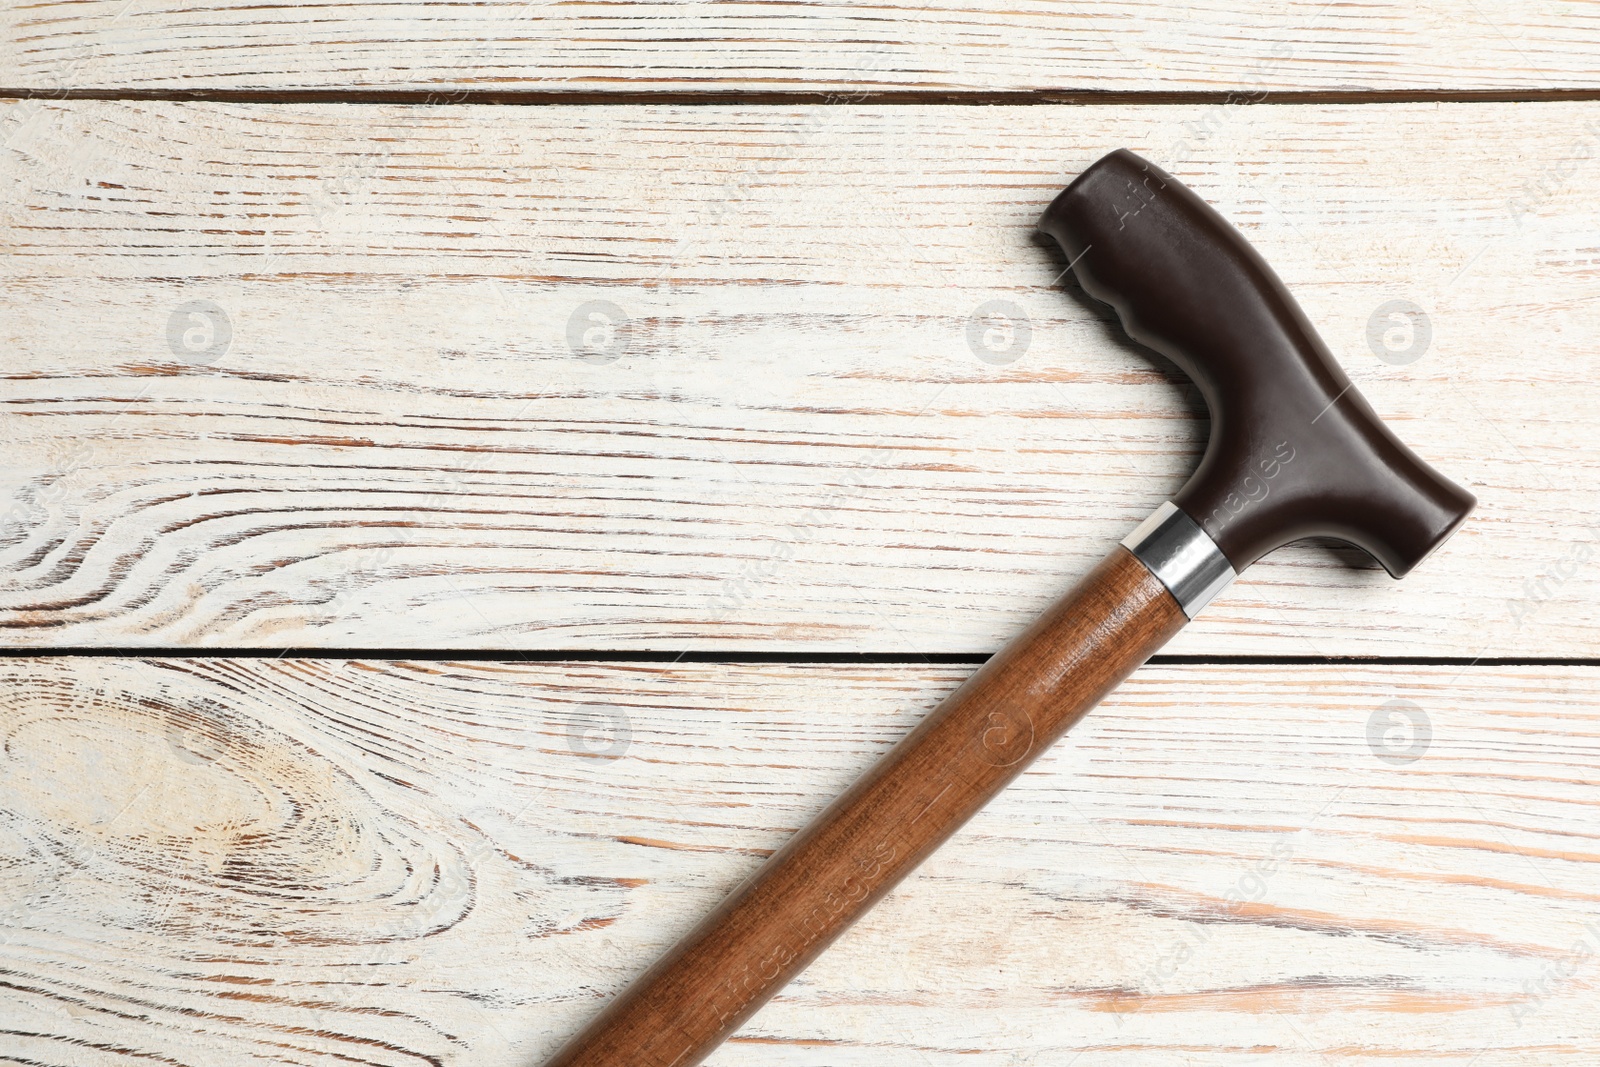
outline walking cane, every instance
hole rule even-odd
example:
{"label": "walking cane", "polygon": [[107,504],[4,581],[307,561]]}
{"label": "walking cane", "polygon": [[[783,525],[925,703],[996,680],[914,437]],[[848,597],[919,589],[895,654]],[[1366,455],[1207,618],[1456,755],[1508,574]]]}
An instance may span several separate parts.
{"label": "walking cane", "polygon": [[1173,636],[1246,567],[1277,547],[1313,535],[1338,539],[1367,551],[1396,579],[1407,573],[1462,524],[1476,500],[1421,461],[1386,428],[1342,371],[1272,269],[1224,219],[1175,179],[1128,151],[1115,151],[1082,173],[1045,211],[1038,228],[1060,243],[1085,291],[1115,307],[1129,336],[1175,361],[1201,389],[1212,416],[1208,446],[1194,475],[1067,594],[990,660],[547,1062],[547,1067],[693,1067],[1038,756]]}

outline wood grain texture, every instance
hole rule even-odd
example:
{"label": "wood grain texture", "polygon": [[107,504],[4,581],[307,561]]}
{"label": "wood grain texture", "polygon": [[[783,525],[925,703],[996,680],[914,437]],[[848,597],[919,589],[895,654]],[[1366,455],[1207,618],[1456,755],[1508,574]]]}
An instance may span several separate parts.
{"label": "wood grain texture", "polygon": [[655,90],[1058,89],[1195,90],[1596,87],[1600,80],[1594,45],[1600,22],[1592,4],[1559,0],[1386,0],[1361,4],[1307,0],[1256,6],[1237,0],[1196,0],[1160,5],[1114,0],[1069,3],[974,4],[968,0],[920,0],[905,4],[551,3],[540,0],[495,0],[472,4],[175,4],[161,0],[83,0],[72,4],[9,4],[0,10],[0,65],[7,87],[372,88],[555,90]]}
{"label": "wood grain texture", "polygon": [[[115,1064],[468,1064],[489,1067],[536,1064],[961,681],[960,668],[76,659],[4,662],[0,1061],[69,1067]],[[1144,668],[713,1056],[715,1067],[1081,1064],[1591,1064],[1600,1056],[1600,902],[1596,893],[1600,670],[1585,669],[1224,666]]]}
{"label": "wood grain texture", "polygon": [[[1172,646],[1183,653],[1590,656],[1600,643],[1595,410],[1600,409],[1600,104],[1231,107],[454,108],[21,101],[5,110],[0,203],[5,511],[0,512],[0,633],[13,645],[783,649],[972,652],[998,648],[1181,483],[1196,462],[1205,424],[1194,392],[1128,345],[1102,312],[1054,284],[1064,266],[1029,235],[1038,211],[1069,177],[1114,145],[1147,154],[1236,221],[1298,296],[1358,386],[1406,442],[1481,499],[1480,511],[1444,550],[1399,584],[1345,550],[1295,546],[1253,569]],[[1398,299],[1425,311],[1427,328],[1383,311]],[[1377,358],[1387,347],[1423,352],[1404,366]]]}
{"label": "wood grain texture", "polygon": [[791,981],[1189,621],[1167,588],[1128,549],[1119,546],[1031,627],[990,659],[803,828],[550,1059],[545,1067],[695,1067]]}

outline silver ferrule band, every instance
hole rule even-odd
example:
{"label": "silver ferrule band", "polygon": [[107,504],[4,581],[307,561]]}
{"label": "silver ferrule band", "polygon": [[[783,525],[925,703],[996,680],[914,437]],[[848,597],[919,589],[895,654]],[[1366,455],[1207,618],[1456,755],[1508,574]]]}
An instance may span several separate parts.
{"label": "silver ferrule band", "polygon": [[1192,619],[1237,577],[1235,570],[1213,540],[1187,513],[1168,500],[1121,542],[1172,594],[1187,617]]}

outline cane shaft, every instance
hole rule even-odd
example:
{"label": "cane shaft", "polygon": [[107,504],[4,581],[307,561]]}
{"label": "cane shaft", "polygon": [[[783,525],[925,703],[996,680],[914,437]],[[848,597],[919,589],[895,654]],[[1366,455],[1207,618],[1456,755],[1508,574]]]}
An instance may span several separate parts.
{"label": "cane shaft", "polygon": [[1120,548],[992,659],[785,846],[548,1062],[547,1067],[693,1067],[856,920],[1182,627],[1187,619],[1165,587],[1128,550]]}

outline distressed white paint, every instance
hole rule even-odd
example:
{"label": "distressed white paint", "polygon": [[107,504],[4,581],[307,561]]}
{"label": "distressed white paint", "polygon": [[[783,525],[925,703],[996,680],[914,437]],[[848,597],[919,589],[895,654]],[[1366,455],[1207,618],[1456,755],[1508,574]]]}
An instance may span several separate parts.
{"label": "distressed white paint", "polygon": [[[957,683],[967,668],[67,659],[0,663],[1,833],[0,1060],[81,1067],[151,1057],[185,1064],[535,1064]],[[1217,666],[1144,669],[711,1059],[712,1065],[1047,1064],[1213,1064],[1412,1063],[1591,1064],[1599,1057],[1600,899],[1596,893],[1600,672],[1590,669]]]}
{"label": "distressed white paint", "polygon": [[752,90],[1211,90],[1251,94],[1268,89],[1539,89],[1597,86],[1594,43],[1600,23],[1593,4],[1566,0],[1375,0],[1299,0],[1258,6],[1235,0],[1187,0],[1157,5],[1126,0],[973,4],[967,0],[920,0],[903,4],[817,3],[553,3],[546,0],[494,0],[468,5],[413,3],[178,4],[165,0],[83,0],[70,4],[10,4],[0,10],[0,66],[6,87],[332,89],[567,91]]}
{"label": "distressed white paint", "polygon": [[[36,103],[0,158],[4,377],[0,624],[12,644],[385,647],[815,649],[973,653],[995,649],[1184,481],[1204,433],[1198,398],[1127,344],[1115,324],[1055,284],[1062,262],[1030,237],[1033,218],[1065,181],[1110,147],[1132,146],[1167,166],[1242,227],[1296,293],[1358,385],[1406,441],[1481,497],[1480,512],[1444,550],[1398,584],[1347,551],[1296,546],[1253,569],[1172,647],[1188,653],[1592,656],[1600,643],[1600,474],[1592,414],[1600,408],[1600,104],[1235,107],[620,107],[535,108],[123,103]],[[1432,343],[1417,362],[1391,366],[1368,348],[1371,315],[1397,297],[1427,310]],[[998,299],[1021,307],[1031,339],[1012,363],[986,362],[976,309]],[[631,317],[611,361],[579,359],[568,338],[606,343],[605,323],[578,314],[591,301],[611,301]],[[192,300],[224,307],[232,332],[224,353],[207,317],[177,313]]]}

